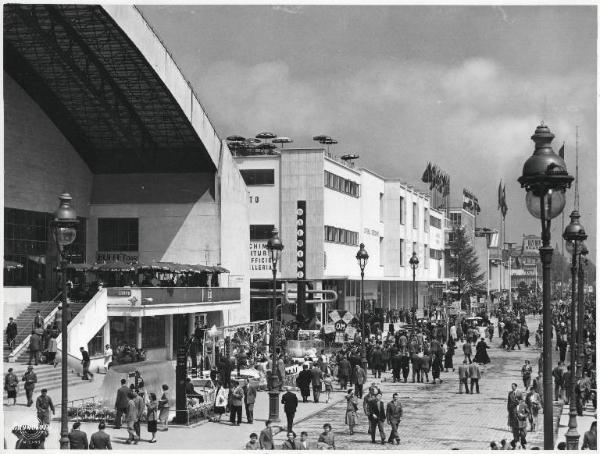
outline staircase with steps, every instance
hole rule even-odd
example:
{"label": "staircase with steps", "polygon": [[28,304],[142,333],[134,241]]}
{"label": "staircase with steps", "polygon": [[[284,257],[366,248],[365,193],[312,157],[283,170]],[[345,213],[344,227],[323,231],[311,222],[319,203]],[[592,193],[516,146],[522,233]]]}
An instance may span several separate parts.
{"label": "staircase with steps", "polygon": [[[62,383],[61,376],[61,364],[59,364],[55,367],[52,365],[41,364],[37,366],[34,365],[34,371],[37,377],[36,389],[36,393],[45,388],[49,390],[61,388]],[[69,388],[82,384],[87,383],[87,381],[83,380],[80,375],[69,370],[67,378],[68,386]],[[5,365],[5,372],[8,367],[12,367],[14,372],[20,380],[27,369],[27,364],[15,363],[17,364]],[[23,389],[23,383],[21,381],[18,388],[22,391]]]}
{"label": "staircase with steps", "polygon": [[[31,334],[33,323],[37,310],[40,310],[41,315],[45,318],[56,307],[61,303],[56,297],[53,301],[39,303],[33,302],[19,315],[15,321],[17,323],[18,333],[15,343],[15,347],[21,344],[27,336]],[[70,303],[70,307],[72,312],[73,319],[81,310],[85,306],[86,302],[80,301],[75,301]],[[15,363],[27,363],[29,356],[28,348],[24,348],[16,359]],[[3,359],[6,364],[10,351],[6,342],[6,334],[4,331],[3,354]]]}

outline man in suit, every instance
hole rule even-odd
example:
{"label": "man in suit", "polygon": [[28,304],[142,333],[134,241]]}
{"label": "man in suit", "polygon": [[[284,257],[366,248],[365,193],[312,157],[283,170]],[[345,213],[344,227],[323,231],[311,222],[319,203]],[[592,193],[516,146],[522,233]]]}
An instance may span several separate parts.
{"label": "man in suit", "polygon": [[388,423],[391,425],[391,432],[387,443],[395,443],[400,444],[400,438],[398,434],[398,426],[403,415],[403,411],[402,406],[399,399],[398,393],[394,393],[392,401],[388,403],[386,410]]}
{"label": "man in suit", "polygon": [[469,391],[467,380],[469,376],[469,373],[467,365],[467,359],[464,359],[462,364],[458,366],[459,386],[459,393],[462,394],[462,387],[464,383],[465,390],[468,395]]}
{"label": "man in suit", "polygon": [[121,387],[117,391],[116,401],[115,406],[116,411],[115,424],[115,429],[120,429],[122,422],[122,417],[127,411],[129,401],[127,396],[131,389],[126,385],[126,379],[121,379]]}
{"label": "man in suit", "polygon": [[467,339],[465,343],[463,345],[463,351],[465,356],[465,360],[469,360],[468,361],[470,365],[472,362],[471,358],[472,352],[472,347],[470,341],[470,339]]}
{"label": "man in suit", "polygon": [[481,373],[479,367],[477,363],[471,363],[468,368],[468,371],[470,379],[470,393],[473,394],[473,389],[475,385],[476,391],[478,393],[480,393],[479,386],[479,380],[481,377]]}
{"label": "man in suit", "polygon": [[98,426],[98,432],[92,434],[89,445],[89,449],[105,449],[112,450],[111,440],[109,435],[104,432],[105,428],[105,422],[100,422]]}
{"label": "man in suit", "polygon": [[267,420],[265,423],[265,428],[261,432],[259,438],[259,442],[261,449],[269,450],[273,450],[274,448],[273,434],[271,426],[271,421]]}
{"label": "man in suit", "polygon": [[47,389],[41,389],[41,395],[37,397],[36,403],[37,417],[41,424],[50,425],[50,411],[52,411],[52,414],[55,414],[55,409],[51,398],[47,394]]}
{"label": "man in suit", "polygon": [[571,388],[572,373],[570,364],[567,367],[567,372],[566,370],[563,374],[562,381],[562,388],[564,392],[564,397],[563,399],[565,404],[569,404],[570,400]]}
{"label": "man in suit", "polygon": [[379,345],[377,345],[371,354],[371,364],[373,375],[377,378],[381,378],[381,373],[384,368],[383,363],[383,354]]}
{"label": "man in suit", "polygon": [[346,357],[343,357],[338,365],[338,378],[340,386],[340,389],[347,390],[347,384],[351,371],[351,367],[350,363]]}
{"label": "man in suit", "polygon": [[88,449],[88,443],[87,434],[79,429],[81,424],[78,420],[73,425],[72,431],[68,435],[70,447],[71,450],[76,449]]}
{"label": "man in suit", "polygon": [[564,369],[563,368],[563,363],[559,361],[558,365],[553,369],[552,374],[554,378],[554,385],[555,383],[554,392],[554,401],[558,401],[560,394],[561,396],[561,391],[563,380]]}
{"label": "man in suit", "polygon": [[254,405],[256,400],[257,390],[256,384],[251,383],[249,379],[246,379],[246,383],[243,388],[244,392],[244,399],[247,422],[251,425],[253,422],[253,415]]}
{"label": "man in suit", "polygon": [[376,400],[370,403],[369,412],[370,431],[371,437],[371,442],[376,444],[375,438],[375,434],[378,427],[381,439],[381,444],[385,444],[385,440],[384,423],[386,420],[386,413],[384,404],[382,400],[382,394],[378,393],[376,396]]}
{"label": "man in suit", "polygon": [[297,444],[297,449],[300,450],[309,450],[308,434],[306,431],[302,431],[300,436],[300,440]]}
{"label": "man in suit", "polygon": [[277,362],[276,373],[278,378],[279,386],[279,390],[282,391],[284,382],[285,380],[285,364],[282,357],[280,356]]}
{"label": "man in suit", "polygon": [[44,317],[42,317],[40,311],[38,310],[36,311],[36,315],[34,318],[32,326],[32,330],[34,330],[37,328],[43,328],[44,322]]}
{"label": "man in suit", "polygon": [[511,418],[514,418],[515,410],[519,403],[517,392],[517,387],[518,387],[516,383],[511,383],[511,390],[508,394],[507,401],[507,407],[509,426],[513,427],[511,423],[510,425]]}
{"label": "man in suit", "polygon": [[297,386],[300,388],[301,395],[304,403],[308,402],[308,397],[310,394],[310,386],[312,378],[311,372],[308,368],[308,364],[303,364],[303,370],[299,374],[296,381]]}
{"label": "man in suit", "polygon": [[[141,421],[143,417],[145,408],[145,404],[143,396],[143,392],[139,391],[139,389],[136,393],[135,389],[130,389],[134,394],[134,400],[136,411],[136,420],[134,424],[134,429],[138,437],[142,436],[141,435]],[[135,388],[135,386],[131,384],[130,388]]]}
{"label": "man in suit", "polygon": [[322,372],[320,368],[315,364],[311,370],[311,379],[313,394],[314,402],[318,404],[321,390],[322,382],[321,377],[322,379]]}
{"label": "man in suit", "polygon": [[363,398],[363,386],[367,379],[367,374],[365,369],[358,364],[356,364],[354,370],[355,389],[355,393],[356,397],[360,399]]}
{"label": "man in suit", "polygon": [[287,431],[292,433],[293,421],[296,411],[298,404],[298,399],[295,393],[291,391],[290,387],[285,387],[287,393],[283,394],[281,402],[284,406],[284,411],[286,415],[287,419]]}
{"label": "man in suit", "polygon": [[400,352],[396,351],[396,353],[392,356],[391,361],[391,365],[393,376],[393,383],[400,382],[401,358]]}

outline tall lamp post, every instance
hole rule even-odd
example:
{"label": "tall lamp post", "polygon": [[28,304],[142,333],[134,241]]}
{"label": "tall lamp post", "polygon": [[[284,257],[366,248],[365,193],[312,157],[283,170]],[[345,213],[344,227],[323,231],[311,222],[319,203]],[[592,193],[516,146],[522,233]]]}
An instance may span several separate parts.
{"label": "tall lamp post", "polygon": [[555,153],[550,145],[554,136],[546,125],[542,124],[536,128],[534,135],[530,138],[535,142],[535,151],[524,164],[522,174],[517,180],[526,190],[526,203],[528,211],[535,217],[541,219],[542,231],[542,246],[540,250],[540,255],[543,266],[543,375],[544,449],[553,450],[553,422],[552,367],[552,310],[550,301],[551,291],[551,268],[553,249],[550,245],[551,233],[551,219],[559,215],[565,207],[565,190],[569,187],[574,178],[568,174],[564,160]]}
{"label": "tall lamp post", "polygon": [[266,247],[269,252],[272,264],[273,284],[273,298],[272,302],[273,326],[271,334],[271,345],[272,361],[271,374],[269,380],[269,419],[274,422],[279,422],[279,390],[280,384],[276,372],[277,363],[276,344],[277,336],[276,309],[277,305],[276,286],[277,264],[280,260],[282,251],[284,247],[279,237],[279,231],[275,227],[272,232],[272,236],[268,241]]}
{"label": "tall lamp post", "polygon": [[[54,214],[54,218],[51,222],[51,228],[60,258],[60,265],[63,288],[63,295],[64,299],[63,308],[63,314],[66,312],[66,306],[68,299],[68,290],[66,273],[67,259],[65,251],[65,247],[73,243],[76,237],[76,226],[78,222],[75,209],[71,205],[72,198],[67,192],[59,196],[60,204]],[[68,426],[68,369],[67,365],[68,361],[68,332],[67,334],[68,322],[67,317],[63,315],[62,320],[61,329],[62,339],[61,384],[61,428],[60,449],[69,449]]]}
{"label": "tall lamp post", "polygon": [[512,299],[512,271],[511,267],[512,257],[512,246],[517,243],[512,242],[504,242],[504,245],[507,246],[508,256],[508,271],[509,279],[508,277],[509,301],[509,306],[511,313],[513,308]]}
{"label": "tall lamp post", "polygon": [[366,373],[368,362],[366,356],[366,345],[365,330],[365,326],[364,287],[364,270],[368,261],[369,257],[368,253],[365,249],[364,243],[360,243],[359,250],[356,255],[356,256],[361,272],[361,295],[360,300],[361,322],[361,364]]}
{"label": "tall lamp post", "polygon": [[[570,351],[571,374],[574,378],[576,367],[576,347],[577,325],[576,321],[577,287],[578,269],[582,243],[587,237],[584,229],[579,220],[580,216],[578,211],[574,210],[570,215],[571,221],[564,230],[563,237],[566,241],[568,251],[572,254],[571,275],[572,282],[571,303],[571,328]],[[565,435],[568,450],[577,450],[580,436],[577,430],[577,415],[575,385],[577,380],[572,377],[569,391],[570,397],[568,431]]]}
{"label": "tall lamp post", "polygon": [[419,264],[419,260],[416,251],[413,251],[411,258],[409,259],[409,263],[412,269],[412,312],[413,316],[412,325],[412,330],[413,336],[415,332],[416,316],[417,305],[416,292],[416,270]]}

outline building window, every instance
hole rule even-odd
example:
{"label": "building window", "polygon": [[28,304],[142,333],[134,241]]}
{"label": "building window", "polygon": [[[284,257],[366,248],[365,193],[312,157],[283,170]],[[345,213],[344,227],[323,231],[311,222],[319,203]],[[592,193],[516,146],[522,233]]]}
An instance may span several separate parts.
{"label": "building window", "polygon": [[326,242],[330,242],[352,246],[358,245],[358,233],[351,231],[331,226],[324,226],[325,240]]}
{"label": "building window", "polygon": [[461,225],[461,213],[457,212],[452,213],[451,211],[450,216],[450,220],[451,224],[456,225]]}
{"label": "building window", "polygon": [[417,247],[417,243],[415,242],[413,242],[412,245],[412,251],[413,253],[416,252],[418,253]]}
{"label": "building window", "polygon": [[327,171],[323,171],[325,176],[324,181],[325,187],[332,189],[357,198],[359,197],[360,193],[359,189],[360,185],[352,180],[346,179]]}
{"label": "building window", "polygon": [[380,193],[379,198],[379,222],[383,222],[384,214],[384,194],[382,193]]}
{"label": "building window", "polygon": [[274,185],[274,169],[241,169],[240,172],[247,186],[266,185]]}
{"label": "building window", "polygon": [[400,266],[405,266],[405,258],[404,260],[405,254],[405,241],[404,239],[400,239],[400,246],[399,250]]}
{"label": "building window", "polygon": [[430,251],[429,257],[432,259],[437,260],[441,260],[443,256],[443,252],[442,250],[438,250],[431,248]]}
{"label": "building window", "polygon": [[430,268],[429,267],[429,260],[430,258],[428,249],[428,245],[424,245],[424,267],[426,269]]}
{"label": "building window", "polygon": [[139,251],[139,223],[137,218],[98,218],[98,251],[109,251],[113,252],[120,251]]}
{"label": "building window", "polygon": [[412,210],[413,220],[413,229],[418,229],[418,212],[417,203],[415,202],[414,201],[412,205],[413,211]]}
{"label": "building window", "polygon": [[430,216],[430,223],[431,227],[438,228],[436,229],[441,229],[441,219],[433,216]]}
{"label": "building window", "polygon": [[272,237],[272,232],[274,228],[274,225],[250,225],[250,240],[267,240]]}
{"label": "building window", "polygon": [[380,262],[380,266],[384,266],[384,237],[380,237],[379,246]]}
{"label": "building window", "polygon": [[429,218],[430,218],[429,214],[429,210],[426,208],[424,208],[424,231],[427,232],[429,231]]}
{"label": "building window", "polygon": [[155,316],[151,317],[142,317],[142,348],[156,348],[165,347],[165,316]]}
{"label": "building window", "polygon": [[404,225],[406,222],[406,202],[405,198],[401,196],[400,199],[400,224]]}

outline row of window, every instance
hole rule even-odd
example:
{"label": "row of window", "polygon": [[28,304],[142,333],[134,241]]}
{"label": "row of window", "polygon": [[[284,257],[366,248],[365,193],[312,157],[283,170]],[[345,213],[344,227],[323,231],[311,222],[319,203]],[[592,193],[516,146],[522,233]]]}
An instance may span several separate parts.
{"label": "row of window", "polygon": [[358,233],[351,231],[335,227],[329,226],[325,226],[325,241],[330,242],[353,246],[358,246]]}
{"label": "row of window", "polygon": [[353,181],[344,178],[327,171],[324,171],[324,183],[325,187],[336,190],[354,197],[360,197],[360,185]]}
{"label": "row of window", "polygon": [[242,169],[240,171],[241,175],[245,182],[247,186],[266,185],[274,185],[274,169]]}

